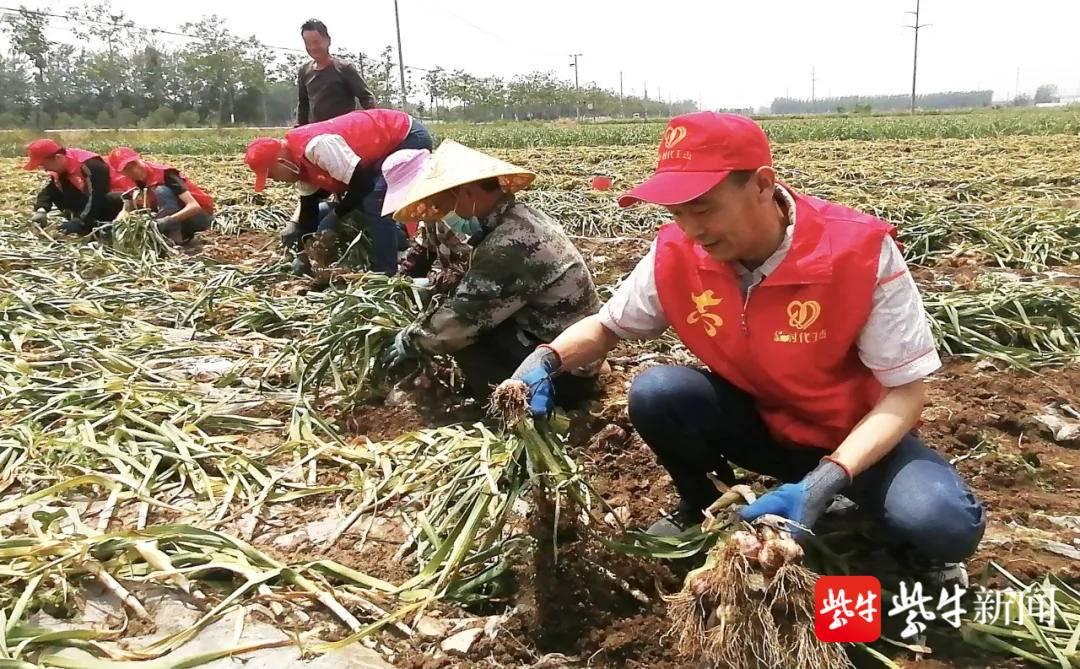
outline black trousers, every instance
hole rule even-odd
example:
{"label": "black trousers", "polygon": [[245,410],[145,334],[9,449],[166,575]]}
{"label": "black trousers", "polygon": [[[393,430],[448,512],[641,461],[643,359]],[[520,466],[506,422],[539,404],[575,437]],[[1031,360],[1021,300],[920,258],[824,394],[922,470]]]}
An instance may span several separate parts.
{"label": "black trousers", "polygon": [[[50,201],[53,206],[70,218],[76,216],[85,209],[88,197],[85,193],[72,189],[62,189],[51,180],[45,188],[49,196]],[[106,198],[106,208],[103,217],[95,223],[99,224],[115,220],[123,208],[124,204],[120,193],[107,193]],[[84,232],[90,232],[89,225]]]}
{"label": "black trousers", "polygon": [[[542,341],[522,331],[511,319],[504,322],[484,335],[475,343],[452,355],[464,373],[466,386],[470,394],[479,402],[486,404],[495,386],[511,377],[521,363]],[[600,390],[597,377],[583,377],[565,373],[555,376],[556,403],[563,408],[574,408],[586,400],[596,396]]]}

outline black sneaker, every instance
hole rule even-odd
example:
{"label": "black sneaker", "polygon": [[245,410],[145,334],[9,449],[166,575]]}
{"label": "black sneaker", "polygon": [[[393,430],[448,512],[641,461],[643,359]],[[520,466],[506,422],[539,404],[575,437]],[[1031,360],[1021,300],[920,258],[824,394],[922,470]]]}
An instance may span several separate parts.
{"label": "black sneaker", "polygon": [[61,232],[66,234],[82,236],[87,234],[91,231],[85,223],[77,219],[71,219],[61,223],[58,228]]}
{"label": "black sneaker", "polygon": [[291,267],[292,274],[296,276],[310,276],[312,273],[312,267],[307,255],[297,255],[292,262]]}
{"label": "black sneaker", "polygon": [[664,512],[664,516],[648,527],[646,533],[662,537],[670,537],[680,535],[703,521],[704,517],[700,510],[694,509],[681,502],[673,512]]}

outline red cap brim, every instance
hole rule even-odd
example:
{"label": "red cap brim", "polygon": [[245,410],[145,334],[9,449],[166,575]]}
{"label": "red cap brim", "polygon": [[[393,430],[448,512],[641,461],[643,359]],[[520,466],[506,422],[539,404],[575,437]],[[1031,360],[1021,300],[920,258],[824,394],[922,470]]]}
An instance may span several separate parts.
{"label": "red cap brim", "polygon": [[262,192],[265,188],[267,178],[268,174],[267,171],[257,171],[255,174],[255,179],[254,192]]}
{"label": "red cap brim", "polygon": [[27,171],[31,171],[39,169],[42,165],[42,161],[36,158],[30,158],[22,168]]}
{"label": "red cap brim", "polygon": [[683,204],[702,196],[726,178],[731,171],[721,171],[719,172],[659,172],[627,193],[620,197],[618,203],[620,207],[627,207],[644,202],[666,206]]}

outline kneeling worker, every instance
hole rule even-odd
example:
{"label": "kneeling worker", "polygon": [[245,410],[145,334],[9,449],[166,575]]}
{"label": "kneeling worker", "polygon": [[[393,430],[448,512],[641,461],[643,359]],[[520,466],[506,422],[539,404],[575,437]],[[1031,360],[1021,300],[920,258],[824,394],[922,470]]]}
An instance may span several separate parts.
{"label": "kneeling worker", "polygon": [[[284,139],[258,138],[249,143],[244,162],[256,173],[255,191],[263,190],[267,178],[300,185],[300,206],[292,227],[297,245],[302,236],[315,233],[313,248],[322,264],[332,261],[339,221],[359,207],[364,213],[372,241],[372,271],[391,275],[396,274],[399,243],[403,236],[398,225],[391,217],[381,215],[387,186],[381,171],[382,162],[393,152],[405,149],[432,149],[432,139],[424,125],[404,112],[387,109],[371,109],[352,112],[329,120],[297,127],[287,133]],[[320,218],[319,203],[331,195],[341,197],[328,213]]]}
{"label": "kneeling worker", "polygon": [[214,202],[210,196],[175,168],[145,161],[138,153],[127,147],[118,147],[109,154],[109,162],[111,167],[133,181],[142,192],[141,198],[133,194],[125,200],[125,211],[143,208],[148,209],[156,214],[158,230],[177,244],[188,244],[196,233],[210,229],[213,221]]}
{"label": "kneeling worker", "polygon": [[[593,280],[582,256],[558,224],[543,213],[516,200],[514,193],[532,183],[535,174],[447,139],[433,154],[430,161],[413,181],[394,217],[401,221],[434,221],[458,215],[470,222],[466,227],[480,231],[469,240],[473,247],[470,264],[457,286],[441,304],[398,334],[388,363],[393,366],[420,353],[452,355],[460,366],[471,394],[482,403],[489,397],[494,385],[506,378],[537,346],[549,342],[566,328],[595,313],[601,304]],[[590,368],[570,371],[555,378],[561,402],[570,407],[598,391],[596,365]]]}
{"label": "kneeling worker", "polygon": [[550,376],[562,368],[588,364],[609,352],[621,339],[654,339],[670,327],[706,368],[655,366],[634,379],[627,402],[632,423],[673,479],[681,501],[677,512],[651,526],[652,533],[671,535],[702,521],[702,513],[719,495],[708,474],[733,483],[732,464],[785,482],[741,511],[745,520],[775,513],[811,531],[835,495],[842,493],[874,520],[901,555],[945,578],[960,573],[950,565],[973,554],[985,529],[985,510],[953,467],[912,432],[926,403],[925,378],[941,366],[919,291],[895,242],[893,226],[867,214],[799,193],[778,182],[766,134],[750,118],[705,112],[672,118],[661,142],[656,174],[620,199],[622,207],[645,201],[667,207],[675,222],[662,228],[653,247],[598,315],[582,320],[535,353],[514,376],[531,384],[534,415],[549,412]]}
{"label": "kneeling worker", "polygon": [[39,139],[27,145],[28,162],[23,167],[29,172],[40,168],[50,175],[50,180],[38,194],[32,221],[44,226],[49,212],[54,206],[67,217],[58,227],[63,233],[78,235],[87,235],[101,224],[113,221],[123,208],[122,193],[133,187],[132,182],[115,171],[97,154],[77,148],[66,148],[51,139]]}

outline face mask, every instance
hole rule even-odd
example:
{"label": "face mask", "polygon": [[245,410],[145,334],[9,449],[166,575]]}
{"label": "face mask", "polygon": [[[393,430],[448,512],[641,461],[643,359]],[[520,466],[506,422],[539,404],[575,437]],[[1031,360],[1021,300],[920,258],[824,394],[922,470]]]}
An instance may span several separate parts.
{"label": "face mask", "polygon": [[452,230],[460,236],[470,237],[480,232],[482,228],[479,220],[475,217],[466,218],[462,217],[455,212],[452,211],[443,218],[443,222]]}

